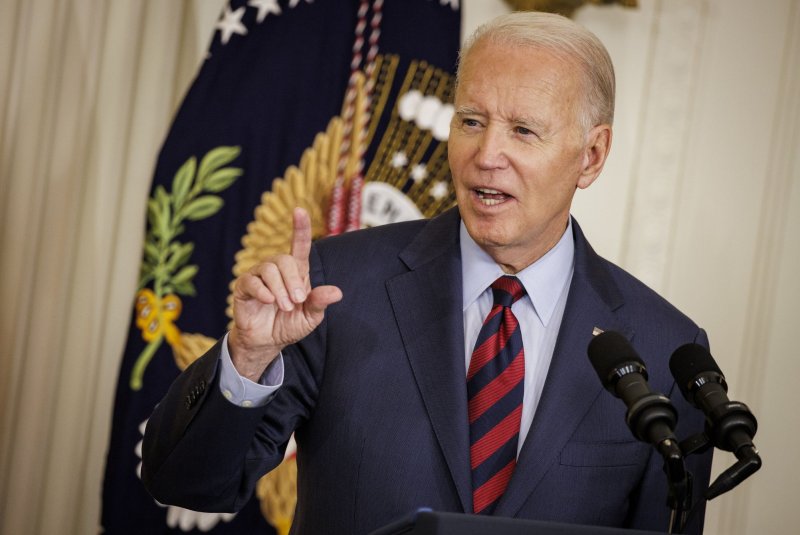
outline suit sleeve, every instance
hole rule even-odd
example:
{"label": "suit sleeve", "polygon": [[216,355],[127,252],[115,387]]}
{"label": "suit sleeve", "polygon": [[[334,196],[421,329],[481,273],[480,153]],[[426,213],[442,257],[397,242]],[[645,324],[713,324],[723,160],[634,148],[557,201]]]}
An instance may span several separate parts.
{"label": "suit sleeve", "polygon": [[[666,499],[667,479],[663,469],[663,461],[653,448],[650,457],[650,461],[640,485],[632,498],[628,527],[640,529],[658,529],[666,531],[669,520]],[[713,451],[711,447],[707,452],[689,456],[685,459],[686,469],[693,477],[692,513],[684,533],[691,534],[702,534],[706,502],[703,496],[709,484]],[[673,383],[669,396],[678,413],[677,439],[683,440],[704,430],[704,418],[702,412],[694,408],[685,401],[679,391],[677,385]],[[699,329],[694,342],[708,348],[709,344],[707,336],[703,329]]]}
{"label": "suit sleeve", "polygon": [[[323,370],[327,322],[323,320],[322,324],[310,335],[298,343],[284,349],[284,384],[265,406],[245,408],[235,405],[224,397],[219,386],[219,374],[221,341],[183,372],[172,385],[149,419],[145,432],[143,447],[142,481],[149,492],[159,502],[201,511],[236,512],[247,503],[259,478],[281,462],[290,437],[313,414]],[[325,284],[316,249],[311,247],[312,285]]]}

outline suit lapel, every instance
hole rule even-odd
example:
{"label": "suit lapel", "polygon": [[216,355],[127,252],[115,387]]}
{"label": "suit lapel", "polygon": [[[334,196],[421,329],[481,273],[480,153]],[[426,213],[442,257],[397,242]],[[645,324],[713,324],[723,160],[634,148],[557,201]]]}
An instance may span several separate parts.
{"label": "suit lapel", "polygon": [[[430,222],[414,241],[399,255],[410,271],[388,280],[386,286],[414,377],[464,510],[470,512],[472,508],[463,334],[462,289],[458,225],[460,221],[456,210],[451,210]],[[515,516],[538,485],[601,392],[602,387],[585,353],[595,327],[620,332],[630,337],[633,333],[615,311],[624,304],[615,283],[603,263],[586,241],[577,223],[573,220],[575,244],[575,266],[564,315],[542,396],[530,430],[519,456],[517,467],[506,492],[495,510],[496,515]]]}
{"label": "suit lapel", "polygon": [[573,219],[573,229],[575,240],[575,267],[562,322],[541,399],[528,435],[519,456],[517,466],[505,494],[497,506],[495,514],[503,516],[515,516],[538,485],[551,465],[558,461],[559,454],[603,389],[587,358],[587,346],[591,340],[594,327],[618,331],[630,336],[629,330],[614,311],[623,304],[615,284],[597,256],[586,241],[577,223]]}
{"label": "suit lapel", "polygon": [[469,449],[464,356],[460,253],[458,242],[458,213],[454,209],[431,221],[425,229],[400,256],[410,270],[386,282],[387,290],[410,364],[434,432],[442,451],[464,510],[471,511],[472,505],[469,460]]}

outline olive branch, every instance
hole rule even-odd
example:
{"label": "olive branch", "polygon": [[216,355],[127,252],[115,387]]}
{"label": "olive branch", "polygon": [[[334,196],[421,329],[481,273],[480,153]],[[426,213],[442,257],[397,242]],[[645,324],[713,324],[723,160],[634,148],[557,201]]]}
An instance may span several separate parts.
{"label": "olive branch", "polygon": [[[144,253],[137,289],[138,293],[151,284],[157,306],[166,295],[173,294],[196,296],[196,289],[192,281],[199,269],[196,264],[188,264],[194,249],[194,242],[182,243],[176,239],[185,231],[184,221],[199,221],[215,215],[224,205],[223,199],[216,194],[228,188],[243,173],[241,168],[226,166],[240,154],[241,148],[237,146],[220,146],[209,151],[202,159],[198,168],[196,156],[191,156],[179,169],[172,180],[172,190],[169,194],[163,185],[158,185],[147,204],[148,231],[145,238]],[[141,388],[144,371],[166,335],[162,325],[136,360],[129,384],[134,391]]]}

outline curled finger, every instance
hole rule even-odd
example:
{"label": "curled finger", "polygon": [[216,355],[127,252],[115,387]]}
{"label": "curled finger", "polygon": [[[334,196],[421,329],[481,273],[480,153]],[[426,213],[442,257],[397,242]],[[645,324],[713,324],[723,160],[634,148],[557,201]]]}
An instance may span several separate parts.
{"label": "curled finger", "polygon": [[256,273],[260,278],[274,297],[279,308],[284,311],[289,311],[293,310],[294,306],[284,279],[281,266],[286,266],[286,262],[280,257],[272,261],[262,264],[256,268]]}
{"label": "curled finger", "polygon": [[249,272],[237,278],[234,288],[234,298],[242,300],[255,299],[265,304],[274,304],[276,301],[274,294],[269,290],[258,273]]}
{"label": "curled finger", "polygon": [[282,278],[290,299],[295,303],[299,304],[305,301],[309,290],[307,273],[304,272],[303,267],[293,256],[284,255],[274,259]]}

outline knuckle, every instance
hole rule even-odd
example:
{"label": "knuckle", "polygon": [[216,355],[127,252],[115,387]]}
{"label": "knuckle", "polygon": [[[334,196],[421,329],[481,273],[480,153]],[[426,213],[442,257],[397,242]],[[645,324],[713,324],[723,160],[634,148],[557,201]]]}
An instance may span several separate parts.
{"label": "knuckle", "polygon": [[234,287],[234,292],[246,293],[254,287],[255,277],[252,273],[245,273],[236,279]]}
{"label": "knuckle", "polygon": [[282,271],[289,271],[293,270],[296,266],[295,260],[291,256],[287,255],[282,255],[276,259],[276,263],[278,264]]}
{"label": "knuckle", "polygon": [[262,264],[261,271],[262,278],[273,278],[281,273],[276,263],[272,262],[267,262]]}

